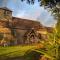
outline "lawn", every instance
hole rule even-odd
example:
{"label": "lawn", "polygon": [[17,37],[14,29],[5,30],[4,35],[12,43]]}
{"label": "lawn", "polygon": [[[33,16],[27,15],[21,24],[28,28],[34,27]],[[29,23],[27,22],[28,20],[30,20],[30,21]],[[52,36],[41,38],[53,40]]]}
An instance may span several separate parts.
{"label": "lawn", "polygon": [[[31,56],[31,54],[29,56],[27,54],[29,51],[31,51],[32,49],[35,49],[36,46],[9,46],[9,47],[2,47],[0,46],[0,60],[31,60],[29,59],[30,57],[29,56]],[[29,57],[29,58],[28,57]]]}

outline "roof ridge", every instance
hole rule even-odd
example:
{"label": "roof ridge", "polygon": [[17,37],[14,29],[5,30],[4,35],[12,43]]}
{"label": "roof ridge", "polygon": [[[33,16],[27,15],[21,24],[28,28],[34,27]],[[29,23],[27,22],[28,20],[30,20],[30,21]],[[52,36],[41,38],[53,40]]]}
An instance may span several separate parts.
{"label": "roof ridge", "polygon": [[2,9],[7,10],[12,12],[12,10],[7,7],[0,7],[0,9]]}

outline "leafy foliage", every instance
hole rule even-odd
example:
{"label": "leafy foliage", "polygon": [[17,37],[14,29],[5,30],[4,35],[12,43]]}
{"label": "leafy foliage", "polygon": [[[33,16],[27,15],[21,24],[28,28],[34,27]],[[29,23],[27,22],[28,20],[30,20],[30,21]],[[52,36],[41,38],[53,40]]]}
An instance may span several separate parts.
{"label": "leafy foliage", "polygon": [[42,41],[40,42],[44,45],[44,49],[33,50],[35,51],[43,54],[43,55],[51,60],[59,60],[60,59],[59,55],[60,57],[60,50],[59,46],[60,46],[59,40],[57,36],[56,27],[53,32],[54,33],[48,33],[48,40],[46,41]]}

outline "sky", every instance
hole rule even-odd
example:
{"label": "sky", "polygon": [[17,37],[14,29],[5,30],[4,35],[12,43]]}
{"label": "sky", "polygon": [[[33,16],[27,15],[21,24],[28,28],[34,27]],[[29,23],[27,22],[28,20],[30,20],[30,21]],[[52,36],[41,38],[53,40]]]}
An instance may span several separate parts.
{"label": "sky", "polygon": [[[16,17],[23,18],[23,19],[35,20],[35,21],[39,21],[41,24],[43,24],[44,26],[47,26],[50,27],[53,26],[56,23],[56,20],[55,21],[53,16],[51,16],[51,12],[48,12],[47,9],[44,9],[44,7],[40,7],[38,2],[37,2],[37,0],[36,0],[34,5],[29,5],[29,4],[27,4],[27,2],[25,1],[24,2],[21,2],[20,0],[7,0],[7,2],[5,2],[5,0],[0,0],[0,6],[5,6],[7,7],[13,11],[13,14],[12,15]],[[3,2],[4,1],[4,2]]]}

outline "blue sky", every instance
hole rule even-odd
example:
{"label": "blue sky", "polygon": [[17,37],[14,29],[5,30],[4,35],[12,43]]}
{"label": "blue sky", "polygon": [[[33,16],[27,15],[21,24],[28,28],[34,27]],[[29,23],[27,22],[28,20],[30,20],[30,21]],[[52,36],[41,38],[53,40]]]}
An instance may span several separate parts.
{"label": "blue sky", "polygon": [[[52,15],[51,17],[51,12],[49,12],[42,7],[40,7],[37,1],[38,0],[36,0],[34,5],[30,5],[25,2],[27,1],[22,2],[19,0],[7,0],[7,4],[5,4],[5,1],[4,3],[0,3],[0,5],[5,6],[5,5],[12,10],[13,10],[13,14],[12,15],[16,17],[27,19],[40,21],[43,25],[48,26],[53,26],[56,22],[53,17]],[[0,0],[0,2],[1,2],[5,0]]]}

